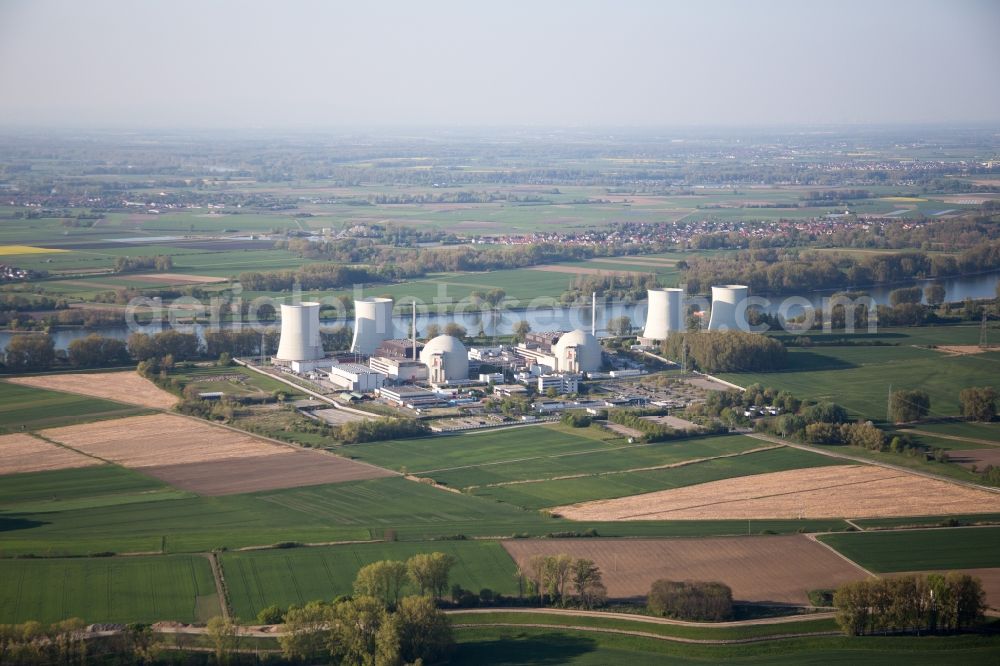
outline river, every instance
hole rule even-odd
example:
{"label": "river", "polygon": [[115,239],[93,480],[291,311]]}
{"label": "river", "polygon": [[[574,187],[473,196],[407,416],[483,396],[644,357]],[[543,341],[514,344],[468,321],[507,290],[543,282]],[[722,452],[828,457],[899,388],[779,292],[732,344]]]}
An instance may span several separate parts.
{"label": "river", "polygon": [[[422,334],[430,324],[436,324],[442,328],[448,323],[457,322],[464,326],[471,336],[482,330],[487,335],[509,335],[518,321],[527,320],[534,331],[570,330],[576,328],[591,329],[591,312],[588,306],[580,306],[503,310],[494,313],[464,312],[441,314],[432,312],[418,311],[417,324],[418,334]],[[960,302],[967,299],[995,298],[1000,272],[936,280],[921,280],[909,284],[873,287],[865,290],[880,305],[889,304],[889,292],[902,286],[925,286],[938,281],[945,287],[945,301]],[[622,316],[628,316],[638,331],[645,324],[646,304],[602,303],[598,301],[596,324],[598,333],[607,333],[609,321]],[[133,331],[124,326],[91,329],[61,328],[51,332],[56,349],[65,350],[71,341],[94,333],[104,336],[125,339]],[[394,320],[395,334],[400,337],[410,337],[411,315],[395,315]],[[792,296],[767,297],[769,303],[760,307],[764,311],[775,315]],[[823,298],[830,294],[813,292],[796,298],[797,302],[807,302],[817,308],[821,307]],[[180,331],[202,334],[208,326],[201,324],[178,324],[174,327]],[[12,335],[19,334],[0,330],[0,348],[5,349]],[[799,306],[793,305],[782,312],[787,317],[794,317],[804,312]],[[150,334],[163,329],[159,324],[136,329]],[[346,323],[342,321],[323,321],[324,327]],[[229,328],[238,327],[242,324],[226,322],[223,326]],[[702,307],[707,308],[707,299],[701,298]],[[276,323],[263,328],[278,328]]]}

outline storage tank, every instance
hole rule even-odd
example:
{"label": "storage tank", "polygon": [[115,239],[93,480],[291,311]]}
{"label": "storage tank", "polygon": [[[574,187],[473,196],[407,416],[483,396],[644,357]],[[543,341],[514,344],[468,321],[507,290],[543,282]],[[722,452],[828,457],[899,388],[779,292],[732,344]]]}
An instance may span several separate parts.
{"label": "storage tank", "polygon": [[354,334],[351,348],[352,352],[368,355],[373,354],[382,341],[393,338],[393,325],[392,321],[393,299],[376,297],[359,299],[354,301],[355,315]]}
{"label": "storage tank", "polygon": [[303,302],[299,304],[281,304],[280,308],[281,316],[281,329],[279,343],[276,358],[285,361],[303,361],[320,359],[324,357],[319,328],[319,316],[320,304],[316,302]]}
{"label": "storage tank", "polygon": [[420,353],[420,361],[428,367],[428,382],[435,384],[443,383],[448,381],[465,380],[469,379],[469,366],[468,353],[463,343],[455,337],[447,335],[440,335],[428,341]]}
{"label": "storage tank", "polygon": [[661,341],[666,339],[670,333],[683,332],[684,328],[683,308],[684,290],[677,288],[670,288],[666,289],[648,289],[648,299],[647,314],[643,337],[648,339]]}
{"label": "storage tank", "polygon": [[723,285],[712,287],[712,304],[708,330],[748,330],[748,325],[745,319],[745,310],[742,317],[742,321],[737,321],[737,308],[748,296],[748,287],[744,285]]}
{"label": "storage tank", "polygon": [[595,336],[581,329],[576,329],[561,336],[553,347],[553,354],[556,359],[558,372],[595,372],[600,369],[602,362],[602,353],[600,344]]}

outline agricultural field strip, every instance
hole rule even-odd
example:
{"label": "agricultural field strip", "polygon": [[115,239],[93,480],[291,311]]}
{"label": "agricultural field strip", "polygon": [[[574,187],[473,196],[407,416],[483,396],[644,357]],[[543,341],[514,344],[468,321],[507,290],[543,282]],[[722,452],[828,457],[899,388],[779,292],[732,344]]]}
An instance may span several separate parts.
{"label": "agricultural field strip", "polygon": [[855,466],[818,467],[744,476],[637,495],[565,505],[554,509],[561,515],[572,520],[684,520],[756,518],[860,518],[892,516],[967,513],[990,510],[990,501],[1000,508],[1000,499],[979,490],[937,480],[926,480],[912,474],[871,466]]}
{"label": "agricultural field strip", "polygon": [[594,477],[650,471],[682,467],[719,459],[736,457],[785,447],[778,445],[772,445],[736,452],[669,463],[660,465],[592,473],[582,473],[543,478],[507,481],[478,485],[466,486],[466,489],[474,489],[484,487],[496,487],[572,479]]}
{"label": "agricultural field strip", "polygon": [[662,442],[651,444],[637,444],[616,446],[612,448],[590,449],[582,451],[574,451],[556,454],[486,462],[475,464],[411,472],[415,475],[479,468],[480,467],[515,463],[528,462],[533,460],[558,458],[599,453],[606,453],[629,449],[663,446]]}
{"label": "agricultural field strip", "polygon": [[951,435],[918,429],[910,428],[904,428],[899,431],[902,432],[921,435],[925,435],[942,439],[979,444],[996,447],[1000,447],[1000,441],[965,437],[961,436]]}
{"label": "agricultural field strip", "polygon": [[170,409],[179,399],[175,396],[165,391],[133,371],[103,373],[76,373],[7,378],[10,383],[44,389],[78,394],[156,409]]}
{"label": "agricultural field strip", "polygon": [[790,615],[742,620],[733,620],[714,622],[690,621],[664,617],[609,611],[592,611],[580,609],[540,608],[515,608],[448,609],[444,612],[450,616],[471,615],[469,616],[517,614],[579,618],[592,618],[598,621],[615,621],[708,630],[714,632],[734,628],[757,627],[767,628],[776,625],[795,624],[805,622],[826,624],[836,616],[833,612],[821,612],[805,615]]}
{"label": "agricultural field strip", "polygon": [[16,474],[83,467],[102,464],[106,461],[81,453],[70,448],[34,435],[17,433],[18,434],[0,435],[0,475]]}
{"label": "agricultural field strip", "polygon": [[780,444],[784,444],[790,447],[834,458],[838,458],[866,465],[872,465],[894,470],[900,472],[921,476],[929,479],[951,483],[978,490],[983,490],[994,493],[1000,494],[1000,488],[982,485],[961,480],[937,475],[923,470],[907,468],[880,460],[875,460],[840,452],[799,443],[769,435],[758,433],[746,433],[749,437]]}

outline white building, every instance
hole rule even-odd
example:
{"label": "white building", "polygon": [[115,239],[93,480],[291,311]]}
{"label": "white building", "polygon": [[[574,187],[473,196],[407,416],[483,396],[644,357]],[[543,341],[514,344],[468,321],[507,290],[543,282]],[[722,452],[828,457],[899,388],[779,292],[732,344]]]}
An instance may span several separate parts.
{"label": "white building", "polygon": [[551,388],[560,394],[578,393],[581,375],[572,373],[564,373],[566,374],[544,375],[537,377],[537,389],[539,393],[544,393]]}
{"label": "white building", "polygon": [[553,348],[553,354],[556,360],[556,371],[562,373],[594,372],[599,370],[602,364],[602,352],[600,344],[592,334],[581,329],[576,329],[561,336]]}
{"label": "white building", "polygon": [[428,377],[428,368],[423,362],[407,359],[374,356],[369,359],[369,365],[372,370],[386,375],[390,379],[396,382],[411,382],[426,381]]}
{"label": "white building", "polygon": [[373,392],[381,388],[386,378],[385,374],[374,371],[363,365],[351,363],[335,364],[329,370],[329,381],[341,389],[363,393]]}

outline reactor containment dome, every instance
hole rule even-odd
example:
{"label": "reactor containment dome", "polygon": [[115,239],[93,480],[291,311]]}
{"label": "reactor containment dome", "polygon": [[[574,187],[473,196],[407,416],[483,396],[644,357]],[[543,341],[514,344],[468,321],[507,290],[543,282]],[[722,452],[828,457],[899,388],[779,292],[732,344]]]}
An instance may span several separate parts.
{"label": "reactor containment dome", "polygon": [[281,327],[279,343],[276,358],[283,361],[306,361],[320,359],[324,357],[320,334],[319,317],[320,304],[316,302],[303,302],[294,305],[281,304]]}
{"label": "reactor containment dome", "polygon": [[708,330],[747,330],[745,301],[748,296],[748,287],[744,285],[724,285],[712,287],[712,303]]}
{"label": "reactor containment dome", "polygon": [[557,360],[557,372],[595,372],[599,370],[602,364],[602,353],[600,344],[594,335],[581,329],[576,329],[560,336],[553,348],[553,354]]}
{"label": "reactor containment dome", "polygon": [[393,300],[389,298],[382,298],[377,297],[354,300],[355,316],[354,334],[351,348],[352,352],[368,355],[372,355],[383,341],[394,338],[392,317],[393,309]]}
{"label": "reactor containment dome", "polygon": [[440,335],[428,341],[420,353],[420,361],[428,367],[428,381],[433,384],[439,384],[454,381],[469,380],[469,366],[468,353],[463,343],[455,337],[447,335]]}
{"label": "reactor containment dome", "polygon": [[684,332],[683,319],[683,313],[684,289],[676,288],[666,289],[649,289],[646,321],[643,334],[644,338],[660,341],[666,340],[670,333]]}

